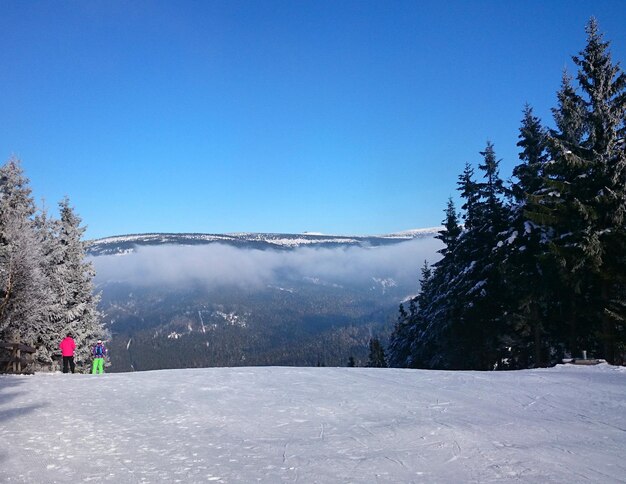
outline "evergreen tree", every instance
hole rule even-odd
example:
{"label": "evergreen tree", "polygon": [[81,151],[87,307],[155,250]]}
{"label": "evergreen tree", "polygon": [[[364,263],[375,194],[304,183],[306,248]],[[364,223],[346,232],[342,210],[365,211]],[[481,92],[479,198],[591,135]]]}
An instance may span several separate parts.
{"label": "evergreen tree", "polygon": [[503,203],[503,199],[505,191],[502,179],[499,174],[499,167],[500,161],[497,160],[494,147],[492,143],[488,142],[485,151],[479,153],[483,156],[483,163],[478,166],[484,173],[483,177],[485,181],[479,184],[479,193],[482,203],[479,204],[482,227],[482,229],[493,233],[500,230],[504,225],[505,211]]}
{"label": "evergreen tree", "polygon": [[459,224],[459,220],[452,197],[451,196],[448,200],[445,212],[445,218],[443,222],[443,230],[439,231],[435,238],[439,239],[444,245],[444,247],[438,251],[444,258],[449,253],[453,253],[456,248],[457,241],[462,231],[462,229]]}
{"label": "evergreen tree", "polygon": [[479,165],[485,181],[475,182],[467,165],[460,178],[459,189],[465,201],[464,206],[465,229],[458,240],[453,259],[454,263],[450,280],[442,287],[445,291],[447,300],[452,302],[452,307],[447,316],[448,334],[447,355],[437,366],[455,369],[475,368],[480,369],[490,369],[502,362],[505,344],[502,340],[504,325],[504,297],[500,261],[495,257],[500,235],[505,229],[506,210],[503,203],[504,193],[503,183],[499,175],[499,164],[492,144],[488,142],[485,151],[481,152],[483,163]]}
{"label": "evergreen tree", "polygon": [[547,133],[539,118],[534,115],[532,107],[527,104],[524,109],[522,123],[520,129],[519,140],[517,145],[521,150],[519,157],[522,162],[513,169],[513,176],[517,178],[517,183],[514,183],[511,189],[515,202],[523,207],[527,202],[528,197],[534,194],[540,189],[543,175],[544,168],[548,160],[547,147]]}
{"label": "evergreen tree", "polygon": [[77,347],[75,358],[78,365],[88,363],[90,356],[90,348],[96,340],[104,336],[104,331],[101,325],[97,305],[101,296],[94,293],[93,279],[96,274],[90,261],[86,261],[85,245],[82,239],[85,228],[81,226],[81,220],[69,203],[67,198],[59,203],[60,219],[58,237],[58,254],[56,264],[56,270],[60,283],[57,287],[56,297],[59,303],[59,312],[56,317],[61,321],[59,337],[68,332],[72,333],[76,341]]}
{"label": "evergreen tree", "polygon": [[[457,333],[452,332],[458,313],[458,306],[454,290],[453,281],[458,268],[459,254],[458,248],[459,240],[462,230],[459,224],[455,206],[450,197],[445,212],[445,217],[442,222],[443,228],[436,237],[444,243],[444,247],[438,251],[443,257],[435,263],[432,270],[425,262],[422,272],[422,289],[417,299],[420,310],[418,317],[420,325],[419,337],[413,346],[413,367],[431,368],[448,367],[454,364],[449,356],[455,351]],[[466,169],[463,175],[471,186],[477,186],[471,179],[471,170]]]}
{"label": "evergreen tree", "polygon": [[465,230],[471,230],[478,221],[476,213],[480,196],[477,183],[474,178],[474,170],[470,164],[466,163],[463,173],[459,176],[459,180],[457,183],[460,194],[464,201],[464,203],[461,208],[464,212],[463,218]]}
{"label": "evergreen tree", "polygon": [[556,297],[554,288],[559,286],[555,268],[547,263],[547,243],[551,238],[551,228],[532,219],[541,219],[537,215],[543,213],[540,203],[541,198],[538,194],[542,187],[545,166],[548,162],[547,149],[547,134],[540,121],[533,113],[532,108],[528,104],[525,108],[517,146],[522,149],[519,155],[521,163],[514,168],[513,174],[518,180],[510,186],[514,201],[509,214],[509,227],[499,249],[499,256],[503,263],[505,285],[507,289],[508,315],[506,340],[511,350],[509,365],[513,368],[539,367],[551,364],[559,355],[551,355],[556,343],[549,337],[554,332],[551,326],[552,316],[550,309]]}
{"label": "evergreen tree", "polygon": [[[440,334],[432,329],[436,318],[438,314],[436,310],[438,306],[434,305],[438,286],[443,272],[437,269],[433,270],[425,260],[421,270],[420,285],[420,291],[418,295],[412,302],[412,309],[409,314],[410,329],[408,333],[409,341],[409,349],[408,366],[412,368],[429,368],[432,364],[431,360],[440,338]],[[438,308],[445,310],[444,306]]]}
{"label": "evergreen tree", "polygon": [[369,354],[367,366],[377,368],[386,368],[387,364],[384,349],[378,338],[371,338],[369,344]]}
{"label": "evergreen tree", "polygon": [[544,179],[546,190],[544,205],[548,210],[555,236],[552,245],[552,254],[559,267],[564,291],[561,300],[569,302],[562,308],[563,324],[567,325],[567,346],[574,356],[584,349],[601,354],[610,361],[614,361],[616,348],[620,343],[623,332],[624,306],[624,248],[626,244],[624,230],[626,166],[624,147],[624,130],[626,103],[626,77],[621,71],[618,64],[613,64],[608,49],[609,45],[598,31],[597,22],[592,18],[587,27],[587,45],[581,53],[573,58],[579,68],[577,78],[580,88],[580,95],[573,89],[569,79],[565,79],[559,95],[559,105],[554,112],[557,129],[550,132],[548,143],[552,159]]}
{"label": "evergreen tree", "polygon": [[42,269],[42,257],[32,218],[35,211],[28,180],[24,175],[18,159],[10,159],[0,170],[0,339],[31,343],[35,343],[37,335],[48,330],[48,322],[47,311],[50,298],[50,293]]}
{"label": "evergreen tree", "polygon": [[36,356],[36,369],[49,369],[53,365],[54,355],[58,353],[58,344],[66,334],[62,334],[61,309],[57,295],[60,294],[63,283],[61,275],[58,270],[60,261],[62,257],[60,253],[60,246],[58,242],[59,221],[49,217],[46,208],[42,208],[42,210],[34,216],[34,225],[37,236],[37,241],[41,254],[41,266],[49,296],[47,308],[48,327],[36,334],[36,342],[38,349]]}
{"label": "evergreen tree", "polygon": [[591,198],[588,203],[594,215],[590,219],[590,228],[586,234],[584,247],[586,255],[591,257],[594,264],[591,299],[600,316],[600,320],[594,319],[594,336],[598,337],[601,343],[598,350],[610,363],[615,361],[617,345],[623,344],[626,295],[624,288],[626,273],[625,257],[626,239],[626,155],[624,137],[626,133],[626,77],[619,65],[612,62],[608,43],[599,32],[597,21],[592,18],[587,26],[587,45],[579,55],[572,58],[579,68],[577,78],[584,97],[587,138],[581,141],[582,156],[592,169],[589,177]]}
{"label": "evergreen tree", "polygon": [[580,143],[586,131],[585,120],[585,108],[584,101],[577,95],[572,83],[572,78],[565,69],[562,75],[561,87],[557,94],[558,107],[552,109],[552,111],[557,130],[551,130],[552,138],[552,142],[554,143],[555,138],[560,138],[565,143],[573,147]]}
{"label": "evergreen tree", "polygon": [[410,366],[411,346],[412,342],[410,333],[411,327],[411,322],[403,304],[400,304],[398,318],[390,337],[388,350],[389,356],[389,366],[402,368]]}
{"label": "evergreen tree", "polygon": [[426,368],[441,367],[449,348],[450,336],[448,330],[450,326],[450,319],[453,313],[454,301],[447,290],[448,284],[454,273],[454,253],[461,230],[453,201],[449,199],[445,213],[446,217],[442,223],[444,227],[437,236],[445,245],[439,252],[444,256],[434,266],[434,271],[425,260],[421,272],[419,296],[411,300],[410,310],[408,314],[401,304],[399,319],[390,340],[389,353],[390,366],[418,368]]}

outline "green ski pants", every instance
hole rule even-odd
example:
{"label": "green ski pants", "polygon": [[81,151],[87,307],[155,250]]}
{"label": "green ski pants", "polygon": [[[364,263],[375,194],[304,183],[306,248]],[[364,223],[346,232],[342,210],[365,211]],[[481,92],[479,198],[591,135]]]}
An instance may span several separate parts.
{"label": "green ski pants", "polygon": [[101,374],[103,373],[104,365],[104,358],[94,358],[93,362],[92,373],[93,374]]}

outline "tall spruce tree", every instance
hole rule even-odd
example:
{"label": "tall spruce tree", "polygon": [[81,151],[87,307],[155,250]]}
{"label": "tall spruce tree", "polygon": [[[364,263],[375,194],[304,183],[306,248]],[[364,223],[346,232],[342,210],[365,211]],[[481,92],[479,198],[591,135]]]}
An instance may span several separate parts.
{"label": "tall spruce tree", "polygon": [[36,342],[38,349],[36,356],[36,369],[49,369],[55,365],[54,356],[58,354],[60,340],[66,335],[61,333],[63,329],[61,313],[61,307],[58,296],[63,285],[62,275],[59,271],[61,257],[60,246],[58,236],[60,222],[50,217],[44,206],[34,217],[34,225],[37,236],[37,241],[41,255],[41,266],[49,296],[47,307],[47,327],[36,335]]}
{"label": "tall spruce tree", "polygon": [[461,252],[464,262],[464,270],[459,273],[459,300],[466,302],[460,313],[462,317],[462,332],[467,336],[464,345],[464,367],[487,369],[501,366],[504,356],[504,349],[508,343],[502,340],[505,316],[503,308],[505,304],[500,261],[496,256],[496,250],[501,234],[505,230],[506,211],[503,200],[504,196],[504,186],[499,174],[499,162],[492,144],[488,142],[485,150],[481,154],[484,162],[478,165],[483,174],[483,181],[477,184],[478,201],[475,202],[473,222],[461,240]]}
{"label": "tall spruce tree", "polygon": [[0,339],[24,342],[34,344],[37,340],[37,335],[48,330],[48,307],[50,300],[50,292],[42,270],[42,255],[32,220],[35,210],[28,179],[24,175],[18,159],[10,159],[0,170]]}
{"label": "tall spruce tree", "polygon": [[390,337],[388,349],[388,359],[390,367],[401,367],[399,368],[409,367],[411,342],[410,335],[410,321],[403,304],[399,305],[399,314],[395,325]]}
{"label": "tall spruce tree", "polygon": [[408,366],[412,368],[429,368],[431,364],[432,351],[437,342],[437,334],[429,330],[435,316],[432,314],[433,304],[433,298],[436,294],[435,288],[437,287],[439,278],[439,272],[430,267],[426,260],[424,264],[421,270],[420,285],[420,291],[417,297],[412,301],[408,318],[409,323],[408,340],[409,353],[408,360]]}
{"label": "tall spruce tree", "polygon": [[587,26],[587,44],[584,50],[572,59],[578,67],[577,79],[583,93],[587,138],[582,141],[582,157],[586,158],[591,168],[590,183],[591,206],[595,216],[590,219],[591,225],[585,246],[586,255],[594,255],[595,267],[592,294],[593,305],[598,311],[601,321],[594,320],[594,332],[599,338],[601,344],[598,350],[609,362],[615,362],[617,345],[623,345],[626,294],[624,288],[626,273],[625,257],[626,239],[626,155],[624,137],[626,133],[626,76],[617,63],[613,63],[609,49],[610,44],[599,31],[597,21],[592,18]]}
{"label": "tall spruce tree", "polygon": [[499,173],[499,164],[492,144],[488,142],[485,151],[481,152],[483,163],[479,165],[484,181],[478,182],[473,178],[473,170],[468,163],[459,178],[459,190],[464,201],[463,210],[464,229],[460,234],[454,212],[448,206],[445,224],[455,228],[444,257],[436,265],[430,286],[429,304],[425,312],[425,330],[426,336],[422,338],[430,354],[428,367],[452,369],[491,369],[503,360],[501,335],[503,324],[501,275],[498,260],[494,257],[499,235],[503,230],[506,211],[503,204],[504,188]]}
{"label": "tall spruce tree", "polygon": [[540,205],[543,174],[547,161],[547,134],[540,121],[533,113],[532,108],[527,105],[524,110],[517,146],[521,148],[519,156],[521,163],[514,168],[513,174],[518,180],[512,184],[510,191],[513,197],[513,203],[509,214],[508,229],[498,251],[502,261],[508,302],[507,337],[511,349],[510,366],[514,368],[540,367],[549,365],[562,355],[553,352],[558,346],[551,337],[552,333],[550,309],[555,298],[554,288],[559,286],[555,268],[547,263],[547,243],[551,237],[551,228],[533,219],[533,215],[543,213]]}
{"label": "tall spruce tree", "polygon": [[73,335],[77,345],[77,349],[75,357],[78,365],[84,365],[88,362],[90,355],[90,348],[96,340],[104,336],[104,330],[100,322],[100,316],[97,310],[97,305],[100,299],[99,294],[95,294],[93,280],[95,273],[92,263],[86,260],[85,245],[82,239],[85,228],[81,226],[81,220],[69,203],[69,199],[65,199],[59,203],[60,218],[58,236],[58,253],[56,263],[56,269],[60,283],[57,287],[57,296],[59,304],[59,312],[57,316],[61,322],[59,336],[69,332]]}
{"label": "tall spruce tree", "polygon": [[431,268],[425,260],[421,273],[419,295],[411,301],[408,314],[401,304],[398,322],[390,339],[389,354],[389,362],[391,366],[418,368],[427,368],[450,367],[450,361],[448,357],[451,352],[450,336],[451,318],[453,314],[454,301],[449,290],[449,283],[455,272],[454,263],[455,257],[454,253],[461,230],[453,201],[449,199],[443,223],[443,228],[436,237],[444,243],[444,247],[439,251],[443,257]]}
{"label": "tall spruce tree", "polygon": [[[418,298],[421,314],[422,328],[419,344],[413,350],[415,361],[420,362],[421,367],[432,368],[448,368],[455,365],[450,356],[454,351],[458,339],[456,334],[452,331],[459,311],[458,302],[455,298],[453,282],[457,274],[459,258],[458,245],[462,231],[453,200],[449,198],[445,212],[445,217],[442,222],[443,228],[436,237],[443,242],[444,247],[438,251],[443,257],[435,263],[432,270],[425,266],[422,272],[422,279],[426,281]],[[465,174],[471,179],[471,171],[466,168]]]}
{"label": "tall spruce tree", "polygon": [[391,335],[388,350],[388,361],[390,366],[395,367],[426,368],[423,357],[419,352],[423,345],[425,313],[424,309],[429,293],[432,272],[426,260],[421,271],[420,286],[420,292],[417,297],[411,298],[409,302],[409,313],[405,310],[404,305],[400,303],[398,320]]}
{"label": "tall spruce tree", "polygon": [[557,129],[551,131],[547,140],[552,161],[546,169],[544,206],[547,210],[555,235],[552,245],[552,255],[560,268],[563,293],[562,321],[568,331],[567,346],[572,354],[577,355],[585,348],[610,360],[615,361],[617,347],[622,343],[624,312],[624,249],[626,245],[624,231],[626,164],[623,141],[626,105],[626,78],[617,64],[613,64],[608,48],[609,44],[599,32],[597,22],[593,18],[587,26],[587,45],[579,55],[572,58],[578,67],[577,80],[580,87],[580,94],[572,88],[570,78],[565,78],[558,96],[559,104],[554,112]]}

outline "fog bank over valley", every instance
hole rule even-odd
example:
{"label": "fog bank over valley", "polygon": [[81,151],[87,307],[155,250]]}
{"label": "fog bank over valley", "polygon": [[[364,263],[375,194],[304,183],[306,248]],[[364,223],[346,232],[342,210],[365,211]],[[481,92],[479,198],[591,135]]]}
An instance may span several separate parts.
{"label": "fog bank over valley", "polygon": [[435,238],[421,238],[385,246],[369,247],[356,246],[320,247],[299,247],[289,250],[263,250],[235,247],[219,243],[197,246],[176,245],[154,246],[142,246],[127,254],[91,257],[97,272],[96,283],[117,282],[140,286],[161,286],[204,285],[209,289],[232,285],[252,289],[291,280],[316,279],[332,284],[368,284],[373,279],[391,279],[399,286],[417,287],[420,269],[425,259],[431,263],[439,258],[437,251],[443,245]]}

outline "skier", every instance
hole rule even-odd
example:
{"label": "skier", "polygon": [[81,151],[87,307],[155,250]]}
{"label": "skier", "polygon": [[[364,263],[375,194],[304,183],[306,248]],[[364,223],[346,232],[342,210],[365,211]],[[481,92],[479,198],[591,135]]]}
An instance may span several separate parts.
{"label": "skier", "polygon": [[93,361],[92,374],[102,374],[104,367],[104,359],[106,355],[106,349],[101,340],[99,339],[96,345],[92,348]]}
{"label": "skier", "polygon": [[63,373],[68,373],[70,369],[73,374],[75,372],[74,353],[76,346],[74,339],[72,337],[71,333],[67,333],[67,335],[61,342],[59,346],[61,350],[62,354],[63,366]]}

